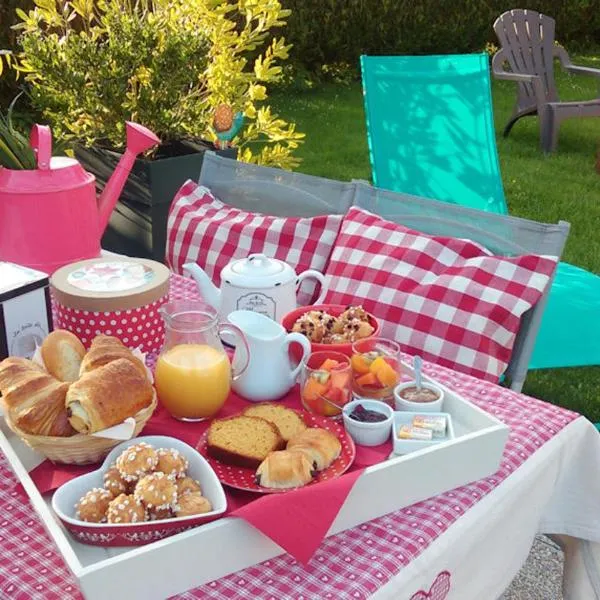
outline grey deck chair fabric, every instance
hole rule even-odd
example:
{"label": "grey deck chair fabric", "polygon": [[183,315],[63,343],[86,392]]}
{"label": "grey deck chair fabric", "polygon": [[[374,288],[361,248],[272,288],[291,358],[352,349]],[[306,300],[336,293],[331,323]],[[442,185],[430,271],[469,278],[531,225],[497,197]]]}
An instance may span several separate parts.
{"label": "grey deck chair fabric", "polygon": [[[376,188],[365,182],[357,182],[356,205],[389,220],[428,234],[467,238],[479,243],[497,255],[506,256],[530,253],[561,256],[569,231],[569,223],[562,221],[557,224],[546,224],[520,218],[484,212],[474,209]],[[529,363],[551,286],[551,281],[539,302],[523,316],[505,377],[510,381],[510,388],[520,392],[526,377]]]}
{"label": "grey deck chair fabric", "polygon": [[[516,121],[522,117],[532,115],[539,117],[541,147],[546,152],[553,152],[557,146],[560,123],[567,118],[600,116],[600,99],[577,102],[560,102],[554,78],[554,59],[558,57],[563,67],[568,73],[590,75],[600,78],[600,69],[573,65],[567,52],[563,47],[555,45],[555,21],[550,17],[527,9],[514,9],[503,13],[495,22],[493,26],[502,48],[493,56],[492,65],[493,73],[496,78],[513,81],[518,83],[516,104],[512,115],[504,130],[504,137],[508,135]],[[509,64],[510,72],[504,68],[505,63]]]}
{"label": "grey deck chair fabric", "polygon": [[[379,189],[361,181],[347,183],[269,168],[243,164],[207,152],[198,183],[209,188],[223,201],[239,208],[284,216],[312,216],[320,214],[345,213],[351,205],[356,205],[393,221],[426,233],[468,238],[480,243],[499,255],[511,255],[530,252],[560,256],[569,231],[569,223],[561,222],[555,225],[486,212],[410,195]],[[512,389],[520,390],[525,379],[527,368],[547,298],[547,294],[523,317],[507,373]]]}
{"label": "grey deck chair fabric", "polygon": [[205,154],[200,176],[199,183],[211,189],[218,198],[235,207],[243,210],[260,212],[277,216],[289,216],[306,217],[324,214],[344,214],[353,203],[355,188],[354,184],[272,168],[258,166],[220,157],[212,152]]}

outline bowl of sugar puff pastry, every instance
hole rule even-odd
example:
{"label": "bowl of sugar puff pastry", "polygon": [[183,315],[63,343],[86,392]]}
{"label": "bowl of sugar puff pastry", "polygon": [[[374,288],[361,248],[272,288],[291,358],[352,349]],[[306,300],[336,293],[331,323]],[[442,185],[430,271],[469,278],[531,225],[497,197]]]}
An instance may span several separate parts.
{"label": "bowl of sugar puff pastry", "polygon": [[[348,356],[352,356],[352,344],[357,340],[379,335],[380,326],[376,318],[371,314],[365,311],[363,307],[358,305],[354,306],[327,304],[300,307],[285,315],[282,320],[282,326],[289,332],[298,332],[310,339],[312,352],[323,351],[339,352]],[[300,345],[294,344],[289,347],[297,361],[301,358]]]}
{"label": "bowl of sugar puff pastry", "polygon": [[76,478],[60,486],[52,498],[52,508],[65,526],[78,541],[88,544],[104,546],[137,546],[153,542],[216,519],[225,513],[227,506],[224,490],[215,473],[204,457],[184,442],[167,436],[143,436],[120,444],[111,451],[99,469]]}

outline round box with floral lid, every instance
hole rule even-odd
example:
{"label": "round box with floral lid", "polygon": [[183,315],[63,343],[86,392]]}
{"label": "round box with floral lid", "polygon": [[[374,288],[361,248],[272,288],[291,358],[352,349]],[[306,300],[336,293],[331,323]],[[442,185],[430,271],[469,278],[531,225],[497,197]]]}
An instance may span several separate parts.
{"label": "round box with floral lid", "polygon": [[139,347],[142,352],[159,352],[164,340],[164,325],[158,310],[168,300],[169,286],[169,269],[162,264],[151,260],[126,257],[108,256],[69,264],[56,271],[52,276],[50,282],[56,310],[55,327],[72,331],[87,348],[95,336],[102,334],[116,336],[127,346],[133,348]]}

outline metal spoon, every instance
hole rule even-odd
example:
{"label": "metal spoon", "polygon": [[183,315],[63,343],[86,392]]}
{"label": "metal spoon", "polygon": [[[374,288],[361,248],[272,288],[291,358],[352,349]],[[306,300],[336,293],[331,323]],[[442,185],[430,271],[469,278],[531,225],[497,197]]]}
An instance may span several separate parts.
{"label": "metal spoon", "polygon": [[422,386],[422,358],[419,356],[415,356],[413,362],[413,366],[415,378],[416,386],[417,390],[421,390]]}
{"label": "metal spoon", "polygon": [[343,411],[343,407],[327,398],[325,396],[319,395],[319,398],[323,400],[329,404],[335,407],[341,411]]}

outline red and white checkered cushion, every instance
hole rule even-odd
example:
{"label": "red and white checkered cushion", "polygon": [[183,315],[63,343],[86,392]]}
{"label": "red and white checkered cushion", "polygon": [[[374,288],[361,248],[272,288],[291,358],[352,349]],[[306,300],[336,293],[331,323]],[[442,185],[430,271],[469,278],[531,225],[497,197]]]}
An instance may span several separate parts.
{"label": "red and white checkered cushion", "polygon": [[557,263],[557,257],[529,255],[512,257],[495,256],[485,248],[469,240],[430,236],[391,222],[361,209],[351,208],[345,217],[326,272],[327,295],[324,301],[339,304],[360,304],[382,321],[382,335],[397,340],[405,352],[485,380],[497,381],[508,365],[522,315],[538,301],[549,282]]}
{"label": "red and white checkered cushion", "polygon": [[[167,260],[172,270],[179,274],[183,273],[183,265],[188,262],[195,262],[201,266],[216,285],[220,286],[220,272],[231,260],[245,257],[252,253],[263,253],[267,256],[285,261],[299,273],[311,268],[323,273],[341,225],[342,215],[325,215],[308,218],[290,217],[278,217],[248,212],[229,206],[214,197],[208,189],[188,180],[179,190],[172,203],[168,220],[167,243]],[[300,305],[309,304],[315,292],[315,282],[306,281],[299,292],[298,301]]]}

